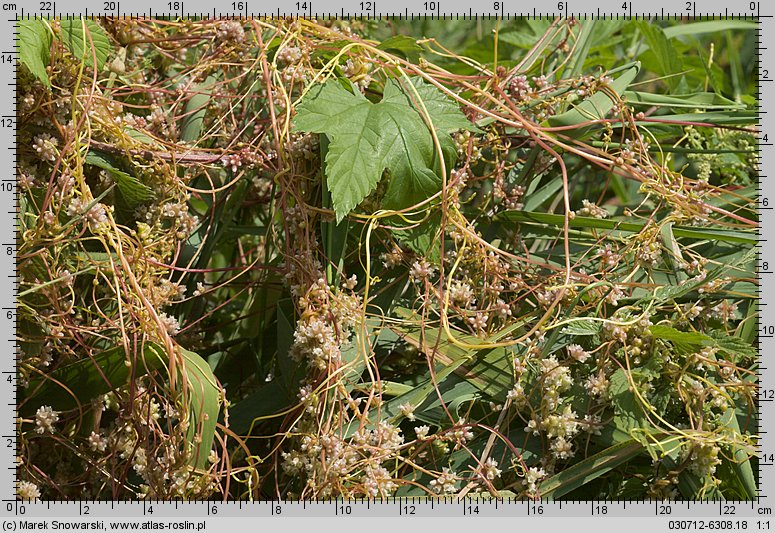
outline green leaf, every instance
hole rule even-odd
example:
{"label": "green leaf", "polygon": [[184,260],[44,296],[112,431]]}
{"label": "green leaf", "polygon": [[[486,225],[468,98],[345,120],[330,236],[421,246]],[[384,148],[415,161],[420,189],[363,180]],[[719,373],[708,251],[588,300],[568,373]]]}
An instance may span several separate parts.
{"label": "green leaf", "polygon": [[[338,223],[376,187],[386,169],[390,172],[391,180],[383,202],[384,207],[390,209],[402,208],[415,204],[440,190],[441,178],[435,171],[437,157],[430,132],[414,104],[414,94],[410,88],[406,93],[398,82],[391,79],[386,83],[382,101],[374,104],[353,87],[346,88],[343,80],[333,80],[312,89],[299,105],[294,122],[294,130],[324,134],[330,139],[326,162],[326,177]],[[426,107],[441,141],[444,136],[448,147],[452,142],[447,134],[456,129],[475,129],[455,105],[436,89],[416,80],[412,83]]]}
{"label": "green leaf", "polygon": [[[652,52],[656,57],[659,68],[657,73],[663,75],[669,75],[677,73],[681,71],[682,67],[680,56],[676,51],[673,46],[660,27],[647,21],[642,21],[638,26]],[[672,77],[666,80],[669,85],[673,88],[678,82],[680,77]]]}
{"label": "green leaf", "polygon": [[205,81],[194,89],[192,95],[186,103],[180,131],[180,140],[191,143],[199,140],[202,134],[205,115],[211,99],[212,91],[216,81],[215,76],[209,76]]}
{"label": "green leaf", "polygon": [[406,35],[395,35],[383,41],[378,45],[378,49],[397,54],[412,62],[416,62],[418,61],[423,50],[421,46],[417,44],[416,40]]}
{"label": "green leaf", "polygon": [[681,108],[715,110],[728,110],[745,109],[745,105],[737,103],[713,92],[701,92],[690,94],[678,94],[668,95],[635,91],[625,91],[624,96],[630,105],[656,106],[674,108]]}
{"label": "green leaf", "polygon": [[706,334],[698,332],[686,332],[680,331],[668,326],[660,325],[654,325],[649,328],[650,333],[655,337],[675,343],[697,346],[710,347],[715,348],[730,355],[735,358],[753,358],[757,357],[757,350],[753,345],[741,338],[727,333],[721,330],[711,330]]}
{"label": "green leaf", "polygon": [[134,366],[129,366],[125,363],[128,359],[123,347],[116,347],[105,351],[91,358],[85,358],[73,363],[59,368],[45,375],[33,377],[27,389],[27,398],[20,404],[20,413],[24,416],[31,416],[41,405],[48,405],[58,411],[68,411],[79,408],[90,408],[91,399],[115,390],[127,384],[131,376],[137,377],[161,368],[167,359],[166,353],[159,345],[148,343],[144,347]]}
{"label": "green leaf", "polygon": [[574,45],[574,52],[569,58],[563,77],[568,78],[572,78],[577,76],[582,73],[588,54],[596,33],[595,28],[598,23],[595,19],[584,20],[584,22]]}
{"label": "green leaf", "polygon": [[698,113],[688,113],[672,114],[653,116],[639,123],[657,124],[662,124],[669,125],[673,124],[684,125],[688,123],[708,125],[710,127],[715,127],[723,125],[746,125],[755,124],[757,120],[755,112],[747,110],[734,110],[730,111],[714,111]]}
{"label": "green leaf", "polygon": [[621,464],[634,458],[643,452],[643,443],[631,439],[608,448],[579,462],[557,474],[541,482],[538,487],[538,494],[543,498],[554,500],[584,485],[610,471]]}
{"label": "green leaf", "polygon": [[[592,120],[604,118],[607,113],[612,109],[616,102],[605,92],[600,91],[583,101],[572,109],[561,114],[549,118],[547,122],[551,127],[571,126]],[[611,89],[621,96],[637,75],[640,68],[640,63],[635,63],[616,78],[611,84]],[[567,130],[564,134],[570,134]]]}
{"label": "green leaf", "polygon": [[[613,427],[617,434],[633,437],[631,431],[649,426],[648,420],[639,399],[630,387],[630,381],[626,370],[619,368],[610,376],[608,393],[615,412]],[[639,377],[646,377],[643,373],[633,370],[630,374],[634,382],[639,385]]]}
{"label": "green leaf", "polygon": [[422,109],[418,101],[425,107],[433,123],[434,128],[445,133],[451,133],[461,130],[476,132],[480,131],[475,125],[470,122],[460,110],[458,104],[434,86],[428,84],[418,77],[410,78],[413,88],[405,88],[394,81],[390,89],[386,88],[383,102],[388,101],[404,105],[410,105],[416,110]]}
{"label": "green leaf", "polygon": [[[751,245],[756,244],[756,234],[752,231],[748,232],[707,228],[683,227],[674,226],[672,230],[674,237],[736,243]],[[645,223],[620,221],[612,219],[599,219],[592,217],[576,216],[569,221],[569,227],[574,228],[600,229],[613,230],[629,233],[638,233],[647,225]],[[553,225],[559,228],[563,227],[564,221],[564,215],[548,213],[516,210],[500,212],[496,218],[514,221]]]}
{"label": "green leaf", "polygon": [[749,249],[740,257],[717,266],[711,270],[703,277],[696,277],[685,281],[677,285],[664,285],[658,288],[654,293],[647,296],[638,301],[636,305],[639,304],[647,305],[651,302],[656,305],[669,300],[679,298],[703,286],[720,277],[728,275],[730,271],[736,270],[741,271],[745,265],[752,263],[756,257],[754,249]]}
{"label": "green leaf", "polygon": [[593,320],[576,320],[563,328],[562,333],[569,335],[580,336],[590,336],[599,334],[602,328],[602,322]]}
{"label": "green leaf", "polygon": [[277,414],[294,404],[298,400],[289,394],[283,384],[276,380],[260,385],[257,390],[229,408],[229,428],[240,436],[249,436],[254,425],[259,423],[259,419]]}
{"label": "green leaf", "polygon": [[757,349],[749,342],[740,337],[718,330],[714,330],[707,332],[712,340],[715,347],[737,358],[746,358],[753,359],[758,356]]}
{"label": "green leaf", "polygon": [[[126,365],[127,357],[123,347],[115,347],[92,358],[85,358],[56,370],[46,375],[33,378],[27,390],[28,398],[20,405],[20,412],[25,416],[31,416],[41,405],[48,405],[58,411],[89,408],[91,400],[128,384],[131,379],[164,368],[168,361],[166,351],[159,345],[147,343],[134,365]],[[192,417],[188,437],[194,445],[192,463],[198,468],[205,468],[213,441],[220,408],[220,390],[210,368],[204,360],[196,354],[179,347],[184,363],[188,385],[187,389]]]}
{"label": "green leaf", "polygon": [[390,217],[397,220],[390,222],[396,227],[406,227],[405,229],[393,229],[392,232],[399,241],[416,253],[426,258],[436,264],[440,259],[439,242],[438,238],[440,229],[441,219],[441,214],[438,210],[431,213],[424,212],[422,215],[427,217],[414,226],[407,227],[404,221],[395,217]]}
{"label": "green leaf", "polygon": [[681,36],[690,35],[697,35],[705,33],[715,33],[728,30],[752,30],[756,29],[758,25],[756,21],[751,21],[728,19],[723,20],[698,22],[685,24],[677,24],[663,29],[664,35],[669,39]]}
{"label": "green leaf", "polygon": [[50,49],[52,41],[51,33],[44,20],[34,20],[22,20],[17,22],[17,29],[19,33],[19,61],[28,68],[31,73],[48,87],[52,87],[46,69],[50,60]]}
{"label": "green leaf", "polygon": [[207,467],[209,454],[212,448],[221,405],[220,399],[221,397],[220,388],[210,366],[197,354],[179,347],[180,352],[183,357],[191,415],[188,437],[192,444],[193,454],[190,459],[190,464],[196,468],[203,469]]}
{"label": "green leaf", "polygon": [[649,327],[650,333],[656,338],[676,343],[681,343],[698,346],[703,346],[708,344],[708,342],[712,340],[705,334],[697,332],[684,332],[668,326],[660,325],[654,325]]}
{"label": "green leaf", "polygon": [[81,61],[90,68],[102,69],[112,49],[110,41],[103,29],[93,20],[86,18],[61,19],[61,39],[75,58]]}
{"label": "green leaf", "polygon": [[114,166],[112,159],[107,155],[91,149],[87,154],[84,160],[85,163],[101,168],[109,173],[116,183],[120,192],[128,204],[133,207],[144,202],[151,201],[154,197],[154,190],[141,182],[136,178]]}
{"label": "green leaf", "polygon": [[[738,478],[742,487],[746,491],[745,498],[753,501],[757,496],[757,483],[750,460],[751,454],[738,445],[733,445],[734,456],[731,461],[732,465],[732,469]],[[721,416],[721,423],[736,436],[743,435],[739,423],[736,413],[736,409],[729,409]]]}
{"label": "green leaf", "polygon": [[300,381],[304,376],[306,370],[305,365],[293,360],[290,353],[295,329],[294,307],[290,298],[283,298],[277,302],[277,324],[276,328],[277,340],[277,363],[278,375],[274,381],[280,384],[288,397],[292,397],[298,390]]}

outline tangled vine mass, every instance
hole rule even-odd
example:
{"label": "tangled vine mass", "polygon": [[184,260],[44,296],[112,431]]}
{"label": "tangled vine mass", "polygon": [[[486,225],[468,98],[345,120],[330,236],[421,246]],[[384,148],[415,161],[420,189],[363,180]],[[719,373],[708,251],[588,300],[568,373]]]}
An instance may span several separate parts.
{"label": "tangled vine mass", "polygon": [[21,20],[17,93],[19,228],[18,498],[54,499],[302,499],[440,495],[523,498],[752,499],[757,491],[757,164],[755,23],[750,21],[510,20],[137,19]]}

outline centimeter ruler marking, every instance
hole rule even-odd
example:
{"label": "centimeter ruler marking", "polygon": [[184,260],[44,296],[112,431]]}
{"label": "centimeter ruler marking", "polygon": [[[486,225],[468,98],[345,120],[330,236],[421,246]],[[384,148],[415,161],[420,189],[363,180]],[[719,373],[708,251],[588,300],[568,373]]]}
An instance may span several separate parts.
{"label": "centimeter ruler marking", "polygon": [[[285,518],[316,516],[325,517],[509,517],[513,518],[600,517],[678,518],[685,519],[712,517],[733,525],[721,525],[718,529],[770,530],[770,524],[775,527],[772,508],[761,505],[754,501],[717,501],[699,502],[650,500],[630,501],[620,500],[606,501],[584,500],[550,502],[546,501],[530,501],[501,498],[410,497],[406,498],[299,501],[280,500],[247,502],[236,501],[222,502],[187,500],[159,501],[155,500],[139,501],[24,501],[8,500],[3,503],[2,514],[18,517],[107,518],[117,517],[159,519],[234,518]],[[756,524],[747,524],[753,518]]]}
{"label": "centimeter ruler marking", "polygon": [[[632,516],[721,517],[732,520],[742,517],[758,517],[758,529],[768,529],[772,508],[763,504],[768,492],[775,489],[775,446],[765,424],[775,403],[775,377],[770,378],[764,355],[775,345],[775,317],[759,297],[759,312],[756,317],[759,336],[759,383],[758,408],[759,492],[757,500],[750,502],[579,501],[533,502],[499,499],[410,498],[406,499],[299,502],[284,501],[248,502],[147,501],[139,502],[26,502],[15,499],[19,460],[16,437],[18,392],[16,370],[20,347],[16,335],[18,320],[15,303],[19,288],[16,265],[22,227],[18,219],[19,197],[14,187],[14,194],[4,194],[0,211],[12,217],[4,226],[12,234],[4,235],[3,254],[14,283],[1,286],[3,300],[15,307],[2,307],[0,334],[8,338],[5,362],[0,373],[9,409],[0,409],[0,427],[7,428],[0,444],[8,475],[0,475],[0,497],[4,497],[1,509],[5,514],[17,516],[114,517],[117,511],[132,517],[171,517],[175,518],[269,516],[411,516]],[[574,10],[580,3],[583,11],[573,12],[571,2],[563,1],[545,11],[509,12],[507,2],[493,2],[492,10],[476,13],[469,7],[444,13],[441,1],[430,1],[390,13],[377,12],[377,1],[356,3],[362,8],[355,11],[321,0],[297,2],[295,10],[252,13],[248,1],[231,2],[232,10],[217,12],[216,8],[188,11],[183,8],[206,2],[188,1],[166,2],[168,11],[143,10],[127,13],[122,11],[120,2],[93,2],[106,9],[89,9],[84,2],[60,1],[59,11],[56,2],[37,2],[39,9],[31,11],[13,3],[0,3],[0,9],[14,16],[6,21],[6,27],[11,30],[15,21],[24,18],[69,18],[109,16],[134,19],[187,17],[233,19],[284,17],[375,20],[381,18],[458,20],[574,17],[580,19],[756,20],[757,71],[756,94],[760,128],[757,149],[760,175],[757,185],[761,227],[769,226],[775,213],[769,202],[775,201],[775,184],[769,185],[765,171],[775,164],[772,142],[765,142],[764,137],[770,130],[764,103],[769,102],[770,82],[775,74],[775,67],[766,53],[775,37],[770,15],[761,13],[759,1],[702,2],[709,9],[698,12],[696,2],[680,2],[682,10],[659,8],[659,12],[638,11],[638,2],[608,2],[604,9],[595,6],[588,10],[584,2],[572,1]],[[3,160],[7,173],[0,182],[13,183],[16,176],[16,131],[18,32],[6,31],[0,49],[0,62],[0,68],[9,69],[13,81],[3,85],[0,95],[13,119],[13,128],[0,128],[0,135],[8,150]],[[766,239],[761,231],[757,242],[759,294],[775,294],[775,280],[759,274],[771,272]],[[444,0],[444,7],[457,2]]]}

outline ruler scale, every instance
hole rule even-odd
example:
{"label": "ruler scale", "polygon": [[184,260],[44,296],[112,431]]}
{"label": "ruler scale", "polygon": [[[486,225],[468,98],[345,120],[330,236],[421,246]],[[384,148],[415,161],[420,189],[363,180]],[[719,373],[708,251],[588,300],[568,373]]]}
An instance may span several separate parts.
{"label": "ruler scale", "polygon": [[[0,182],[2,267],[7,282],[2,284],[2,316],[0,336],[6,344],[2,375],[3,400],[0,404],[0,427],[2,431],[0,489],[4,530],[30,529],[23,523],[59,520],[72,523],[98,522],[96,529],[111,530],[110,521],[176,523],[177,529],[196,530],[219,528],[223,524],[264,524],[255,520],[312,517],[340,519],[435,517],[452,527],[462,527],[456,518],[501,517],[540,527],[541,521],[557,518],[593,518],[595,528],[720,529],[766,531],[775,526],[773,515],[775,482],[775,369],[766,359],[775,352],[775,310],[767,302],[775,292],[775,277],[766,258],[775,257],[775,239],[768,239],[768,228],[775,227],[775,146],[763,136],[775,133],[769,102],[775,102],[775,62],[770,57],[775,51],[775,5],[757,1],[704,2],[586,1],[574,0],[531,4],[515,0],[467,4],[459,0],[368,2],[323,0],[269,3],[252,0],[214,4],[195,0],[166,2],[134,1],[59,1],[54,2],[0,3],[0,19],[5,30],[0,35],[0,68],[7,82],[2,84],[3,115],[0,130],[5,174]],[[16,95],[17,42],[13,24],[21,18],[82,16],[138,18],[189,17],[220,18],[281,17],[368,18],[398,17],[467,20],[480,18],[561,17],[612,19],[634,18],[647,20],[655,18],[709,20],[737,19],[757,21],[757,56],[760,141],[757,147],[761,172],[758,186],[760,211],[759,250],[759,388],[759,495],[755,501],[686,502],[682,501],[521,501],[501,499],[416,498],[377,500],[217,502],[185,501],[144,501],[122,502],[90,501],[22,501],[17,499],[16,378],[15,363],[19,348],[16,337],[16,251],[19,238],[17,214],[19,195],[13,178],[16,174]]]}

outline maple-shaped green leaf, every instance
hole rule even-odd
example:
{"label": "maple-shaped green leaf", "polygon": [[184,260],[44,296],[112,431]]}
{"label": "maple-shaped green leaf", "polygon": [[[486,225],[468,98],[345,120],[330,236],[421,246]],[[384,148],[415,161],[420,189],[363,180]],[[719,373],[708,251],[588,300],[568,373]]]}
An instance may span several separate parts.
{"label": "maple-shaped green leaf", "polygon": [[448,133],[461,129],[476,130],[475,126],[467,120],[456,104],[437,89],[417,79],[412,80],[413,87],[405,91],[397,81],[391,79],[386,82],[382,101],[372,103],[346,80],[333,80],[312,89],[298,107],[293,127],[297,131],[325,134],[330,140],[325,162],[327,183],[338,223],[376,187],[386,169],[390,174],[390,181],[382,203],[385,208],[398,209],[410,206],[439,191],[441,185],[440,164],[429,128],[418,110],[420,100],[427,110],[439,139],[447,171],[451,170],[456,154],[455,146]]}

